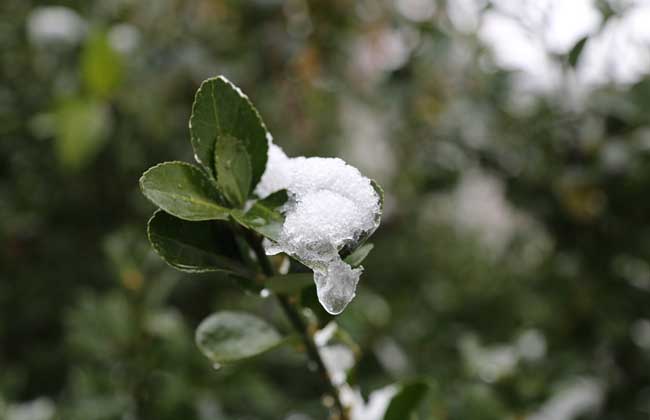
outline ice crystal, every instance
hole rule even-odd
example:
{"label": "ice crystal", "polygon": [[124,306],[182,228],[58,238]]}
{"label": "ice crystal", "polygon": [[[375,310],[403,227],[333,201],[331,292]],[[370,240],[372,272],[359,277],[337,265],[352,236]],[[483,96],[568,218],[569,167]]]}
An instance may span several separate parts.
{"label": "ice crystal", "polygon": [[319,300],[328,313],[339,314],[353,298],[362,268],[353,268],[342,260],[339,253],[345,247],[354,248],[363,236],[373,232],[378,227],[380,210],[379,198],[370,181],[355,168],[336,158],[288,158],[280,148],[269,141],[269,154],[266,170],[255,191],[261,198],[284,188],[289,192],[289,200],[283,209],[285,219],[279,240],[267,246],[267,253],[272,254],[284,252],[295,257],[313,270]]}

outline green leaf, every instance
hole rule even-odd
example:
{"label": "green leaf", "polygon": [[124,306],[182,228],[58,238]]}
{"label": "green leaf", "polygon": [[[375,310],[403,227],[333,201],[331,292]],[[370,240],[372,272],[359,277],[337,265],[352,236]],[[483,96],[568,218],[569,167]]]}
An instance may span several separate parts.
{"label": "green leaf", "polygon": [[266,280],[264,284],[265,288],[280,294],[290,294],[298,292],[305,288],[314,284],[313,273],[293,273],[291,274],[274,276]]}
{"label": "green leaf", "polygon": [[568,61],[571,67],[575,68],[587,42],[589,38],[587,35],[577,42],[574,46],[570,51],[568,57]]}
{"label": "green leaf", "polygon": [[190,119],[191,140],[197,161],[208,171],[218,177],[215,173],[214,157],[217,142],[224,136],[232,136],[242,142],[250,158],[251,170],[250,188],[254,189],[265,170],[268,150],[267,130],[260,116],[247,97],[235,86],[224,77],[220,76],[204,81],[196,94]]}
{"label": "green leaf", "polygon": [[233,136],[225,135],[220,137],[216,144],[215,153],[215,167],[218,174],[217,182],[223,194],[234,207],[242,207],[245,203],[251,190],[251,161],[243,143]]}
{"label": "green leaf", "polygon": [[140,185],[143,193],[148,199],[168,213],[185,220],[193,221],[208,220],[228,220],[229,210],[220,204],[218,192],[206,174],[195,166],[182,162],[165,162],[151,168],[143,174],[140,180]]}
{"label": "green leaf", "polygon": [[232,234],[225,222],[213,221],[203,221],[191,222],[180,219],[158,209],[149,221],[148,226],[148,238],[157,254],[170,265],[182,271],[191,272],[200,272],[221,271],[236,274],[240,276],[249,277],[253,275],[237,261],[237,255]]}
{"label": "green leaf", "polygon": [[110,96],[120,84],[122,80],[123,70],[122,58],[119,53],[112,48],[104,31],[95,30],[88,38],[83,50],[81,61],[81,67],[83,79],[86,87],[91,94],[97,97],[104,98]]}
{"label": "green leaf", "polygon": [[257,205],[258,204],[268,209],[275,211],[286,203],[288,199],[288,194],[287,190],[283,189],[275,192],[269,195],[265,198],[257,201]]}
{"label": "green leaf", "polygon": [[402,420],[408,418],[416,410],[428,391],[429,385],[423,381],[413,381],[413,382],[403,385],[398,393],[394,396],[389,405],[384,416],[383,420]]}
{"label": "green leaf", "polygon": [[286,190],[281,190],[270,195],[263,200],[259,200],[246,212],[234,210],[231,213],[235,220],[246,227],[251,229],[274,241],[278,241],[284,220],[284,217],[278,209],[287,202],[288,195]]}
{"label": "green leaf", "polygon": [[358,267],[363,261],[374,247],[373,243],[366,243],[359,247],[344,259],[346,263],[353,267]]}
{"label": "green leaf", "polygon": [[283,340],[279,333],[267,322],[255,316],[243,312],[223,311],[214,314],[202,321],[196,331],[196,343],[203,354],[215,363],[229,363],[261,354],[281,344]]}
{"label": "green leaf", "polygon": [[73,99],[61,103],[55,111],[56,146],[55,150],[58,159],[65,169],[78,170],[88,165],[99,152],[106,142],[110,129],[111,122],[109,109],[105,104],[99,101],[80,99]]}

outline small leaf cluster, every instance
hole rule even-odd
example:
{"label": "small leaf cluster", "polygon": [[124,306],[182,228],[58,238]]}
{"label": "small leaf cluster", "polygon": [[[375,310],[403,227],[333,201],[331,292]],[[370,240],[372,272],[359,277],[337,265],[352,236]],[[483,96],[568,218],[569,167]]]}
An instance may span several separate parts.
{"label": "small leaf cluster", "polygon": [[[277,209],[287,201],[286,191],[280,191],[263,200],[253,197],[252,192],[266,168],[269,134],[259,114],[246,96],[223,76],[205,80],[196,94],[189,125],[192,145],[198,165],[178,161],[162,163],[151,168],[143,174],[140,183],[143,194],[159,208],[149,222],[148,235],[153,247],[164,260],[177,269],[190,272],[222,271],[243,276],[251,275],[240,256],[241,244],[235,237],[236,224],[270,238],[276,237],[282,225],[283,216]],[[245,212],[244,207],[250,199],[255,199]]]}
{"label": "small leaf cluster", "polygon": [[[155,251],[170,265],[179,270],[192,273],[207,272],[223,272],[239,280],[243,286],[259,291],[262,287],[279,294],[293,294],[312,284],[311,275],[300,273],[278,276],[270,275],[260,276],[261,256],[250,257],[261,249],[261,237],[277,241],[285,218],[279,210],[288,200],[287,190],[281,190],[261,199],[252,194],[266,168],[270,135],[258,112],[245,94],[222,75],[203,82],[196,94],[189,123],[191,142],[197,164],[177,161],[161,163],[147,170],[139,180],[143,194],[159,208],[148,222],[148,238]],[[244,314],[220,312],[207,319],[197,331],[197,343],[204,353],[216,363],[248,357],[273,347],[280,338],[266,322]],[[348,251],[346,262],[357,267],[372,249],[372,244],[364,244]],[[243,335],[237,336],[233,331],[240,327]]]}
{"label": "small leaf cluster", "polygon": [[[246,95],[224,77],[219,76],[203,82],[196,94],[189,123],[192,147],[198,165],[177,161],[161,163],[147,170],[139,180],[143,194],[159,208],[148,222],[148,238],[154,249],[168,264],[179,270],[192,273],[220,271],[241,280],[243,285],[254,288],[260,277],[251,258],[251,239],[259,244],[259,235],[273,239],[279,234],[284,219],[278,209],[289,198],[284,190],[263,199],[254,196],[252,192],[266,169],[269,134],[259,114]],[[281,340],[279,333],[264,321],[248,314],[233,312],[219,312],[206,319],[197,330],[197,345],[215,363],[228,362],[256,355],[273,347]],[[283,282],[276,279],[271,282],[280,284],[279,289],[284,290],[295,282]]]}
{"label": "small leaf cluster", "polygon": [[[265,172],[270,136],[259,114],[245,94],[223,76],[205,80],[196,94],[189,123],[192,147],[197,164],[176,161],[161,163],[147,170],[139,180],[143,194],[159,208],[148,222],[148,238],[156,253],[171,266],[185,272],[223,272],[239,281],[245,289],[275,293],[297,332],[283,337],[267,320],[239,311],[221,311],[208,316],[196,329],[196,343],[203,354],[216,366],[256,356],[293,340],[296,336],[301,336],[310,356],[319,359],[319,350],[312,340],[310,330],[298,309],[292,309],[288,296],[296,295],[314,283],[311,273],[293,273],[277,275],[262,246],[262,238],[277,241],[285,218],[280,210],[289,198],[287,190],[281,190],[263,198],[257,197],[253,192]],[[418,404],[425,389],[420,386],[404,386],[392,401],[385,418],[392,419],[411,412]],[[346,262],[354,267],[359,266],[372,249],[373,244],[365,243],[369,232],[355,246],[341,250]],[[372,181],[373,185],[383,203],[383,194],[379,185]],[[345,409],[341,406],[341,414],[345,416]]]}

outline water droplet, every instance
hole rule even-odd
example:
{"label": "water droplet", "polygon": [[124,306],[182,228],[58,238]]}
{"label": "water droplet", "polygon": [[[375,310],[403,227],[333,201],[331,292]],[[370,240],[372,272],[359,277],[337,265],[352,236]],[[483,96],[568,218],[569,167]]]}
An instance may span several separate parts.
{"label": "water droplet", "polygon": [[318,365],[313,361],[309,361],[307,365],[308,369],[313,372],[317,370],[318,369]]}
{"label": "water droplet", "polygon": [[218,370],[222,368],[222,365],[218,363],[214,363],[212,366],[214,370]]}
{"label": "water droplet", "polygon": [[268,298],[271,294],[270,290],[265,288],[260,291],[260,297],[264,298]]}

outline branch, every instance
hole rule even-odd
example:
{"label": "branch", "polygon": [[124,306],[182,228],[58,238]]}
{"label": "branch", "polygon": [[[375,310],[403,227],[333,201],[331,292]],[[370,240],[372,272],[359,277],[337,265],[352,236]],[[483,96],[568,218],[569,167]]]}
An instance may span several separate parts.
{"label": "branch", "polygon": [[[334,405],[339,413],[339,420],[349,420],[348,413],[340,399],[337,387],[335,386],[310,333],[307,326],[296,305],[292,303],[289,297],[284,294],[275,294],[278,300],[282,309],[293,327],[300,335],[309,358],[315,364],[320,375],[325,384],[327,391],[334,398]],[[261,239],[251,231],[245,230],[245,237],[255,253],[265,276],[270,277],[275,276],[275,271],[262,245]]]}

